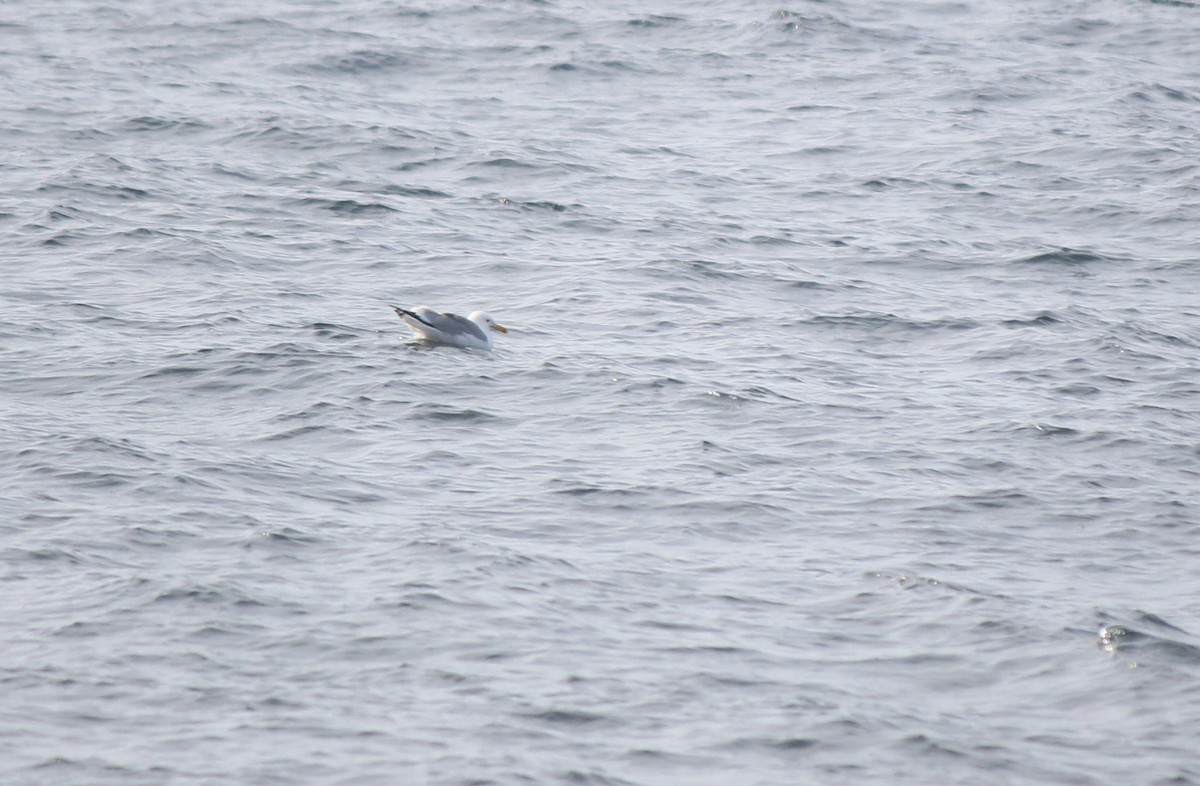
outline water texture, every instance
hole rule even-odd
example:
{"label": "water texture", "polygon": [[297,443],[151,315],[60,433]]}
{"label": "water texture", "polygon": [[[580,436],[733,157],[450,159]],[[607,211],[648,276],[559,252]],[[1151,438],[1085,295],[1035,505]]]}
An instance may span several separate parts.
{"label": "water texture", "polygon": [[[9,2],[0,19],[0,231],[4,235],[0,314],[0,782],[17,786],[509,784],[780,786],[787,784],[1200,784],[1200,6],[1127,0],[693,2],[168,2]],[[414,345],[389,303],[492,313],[511,329],[492,353]]]}

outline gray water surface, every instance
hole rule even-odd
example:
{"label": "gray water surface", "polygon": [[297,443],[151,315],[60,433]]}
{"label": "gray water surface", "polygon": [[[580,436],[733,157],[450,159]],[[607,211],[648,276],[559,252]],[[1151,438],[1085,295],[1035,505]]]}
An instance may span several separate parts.
{"label": "gray water surface", "polygon": [[[770,786],[789,784],[1200,784],[1200,6],[1185,2],[615,2],[123,2],[7,3],[0,29],[3,273],[0,284],[0,783],[27,785],[538,784]],[[511,329],[492,353],[414,345],[388,304],[489,311]]]}

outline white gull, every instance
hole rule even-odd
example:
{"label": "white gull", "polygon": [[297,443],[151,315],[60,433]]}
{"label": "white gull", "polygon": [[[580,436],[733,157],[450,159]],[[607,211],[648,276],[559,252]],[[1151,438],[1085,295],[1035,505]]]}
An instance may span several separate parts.
{"label": "white gull", "polygon": [[465,317],[450,313],[440,313],[426,306],[418,306],[410,310],[396,306],[392,306],[398,315],[414,332],[419,339],[432,343],[487,350],[492,348],[491,330],[507,334],[507,329],[498,323],[486,312],[476,311]]}

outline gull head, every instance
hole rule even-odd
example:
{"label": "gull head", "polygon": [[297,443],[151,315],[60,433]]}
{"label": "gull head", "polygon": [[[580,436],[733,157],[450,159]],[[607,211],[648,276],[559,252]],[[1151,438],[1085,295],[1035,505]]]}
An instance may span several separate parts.
{"label": "gull head", "polygon": [[476,311],[469,315],[469,319],[477,324],[486,330],[491,330],[503,333],[507,333],[508,329],[496,322],[494,318],[488,313],[481,311]]}

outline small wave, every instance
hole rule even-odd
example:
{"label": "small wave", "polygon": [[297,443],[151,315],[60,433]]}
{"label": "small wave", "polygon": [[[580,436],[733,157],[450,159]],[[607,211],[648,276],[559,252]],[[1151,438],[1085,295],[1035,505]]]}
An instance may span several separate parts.
{"label": "small wave", "polygon": [[1017,260],[1017,264],[1060,265],[1074,266],[1087,265],[1095,263],[1117,261],[1115,257],[1088,250],[1063,247],[1058,249],[1037,254]]}
{"label": "small wave", "polygon": [[236,130],[227,136],[229,140],[265,143],[272,147],[279,146],[297,149],[317,149],[328,146],[323,138],[308,132],[287,127],[281,123],[282,119],[273,115],[249,127]]}
{"label": "small wave", "polygon": [[312,434],[324,432],[328,430],[325,426],[319,425],[304,425],[266,436],[261,439],[265,442],[285,442]]}
{"label": "small wave", "polygon": [[446,405],[436,404],[422,404],[417,407],[410,416],[415,419],[422,420],[447,421],[482,422],[496,420],[497,416],[481,410],[470,408],[458,408]]}
{"label": "small wave", "polygon": [[82,211],[72,207],[59,205],[53,208],[47,209],[44,214],[45,219],[52,223],[63,221],[82,221],[88,218]]}
{"label": "small wave", "polygon": [[535,169],[535,165],[509,157],[502,156],[475,162],[475,166],[493,167],[507,169]]}
{"label": "small wave", "polygon": [[731,645],[710,644],[712,645],[685,645],[662,647],[660,651],[680,656],[695,655],[716,655],[722,657],[744,654],[750,651],[745,648]]}
{"label": "small wave", "polygon": [[763,401],[774,400],[795,402],[799,400],[785,395],[764,386],[752,386],[732,392],[713,389],[706,392],[708,397],[733,401],[749,400],[754,401]]}
{"label": "small wave", "polygon": [[935,590],[976,597],[985,597],[987,594],[963,585],[935,578],[909,573],[898,574],[877,572],[867,574],[870,578],[885,579],[895,582],[901,589],[906,591],[919,590]]}
{"label": "small wave", "polygon": [[523,717],[556,725],[563,725],[574,726],[595,724],[607,720],[606,716],[581,710],[548,709],[540,712],[526,713]]}
{"label": "small wave", "polygon": [[809,737],[739,737],[720,744],[721,749],[736,751],[746,749],[759,749],[787,753],[807,750],[821,744],[820,740]]}
{"label": "small wave", "polygon": [[1076,429],[1064,426],[1057,426],[1052,424],[1038,423],[1032,427],[1041,435],[1054,437],[1055,436],[1077,436],[1080,432]]}
{"label": "small wave", "polygon": [[687,258],[683,259],[663,259],[646,267],[649,273],[658,276],[667,276],[674,279],[680,272],[704,279],[734,279],[743,275],[736,264],[732,263],[700,258]]}
{"label": "small wave", "polygon": [[843,109],[843,107],[827,104],[796,104],[798,105],[789,106],[786,111],[793,112],[826,111]]}
{"label": "small wave", "polygon": [[319,337],[341,342],[354,340],[361,337],[362,332],[358,329],[342,325],[330,323],[313,323],[307,326],[309,330],[313,331]]}
{"label": "small wave", "polygon": [[787,10],[781,10],[774,13],[772,17],[775,22],[774,29],[780,32],[788,33],[797,32],[811,32],[820,29],[827,29],[831,27],[849,27],[845,23],[833,17],[825,15],[820,16],[803,14],[799,12]]}
{"label": "small wave", "polygon": [[569,208],[565,205],[550,201],[531,201],[511,200],[505,197],[502,197],[498,200],[501,205],[509,205],[529,210],[544,210],[554,212],[566,212]]}
{"label": "small wave", "polygon": [[749,237],[746,242],[752,245],[763,246],[797,246],[804,245],[804,242],[785,235],[775,235],[757,234]]}
{"label": "small wave", "polygon": [[910,746],[919,753],[927,755],[934,755],[958,758],[965,756],[964,752],[936,740],[925,734],[917,734],[908,736],[903,739],[904,744]]}
{"label": "small wave", "polygon": [[1019,327],[1042,326],[1052,325],[1061,323],[1063,320],[1052,312],[1046,311],[1042,311],[1031,317],[1023,318],[1014,318],[1002,321],[1001,324],[1010,327]]}
{"label": "small wave", "polygon": [[367,215],[377,213],[392,213],[397,212],[395,208],[378,202],[362,202],[351,199],[331,199],[315,197],[310,197],[293,201],[292,203],[307,207],[315,207],[342,215]]}
{"label": "small wave", "polygon": [[156,132],[198,132],[211,130],[212,126],[205,122],[189,118],[178,118],[172,119],[149,116],[137,116],[125,120],[117,127],[111,130],[118,134]]}
{"label": "small wave", "polygon": [[258,534],[261,541],[272,545],[285,546],[305,546],[320,543],[321,539],[317,537],[285,525],[284,527],[276,531],[263,531]]}
{"label": "small wave", "polygon": [[1131,623],[1105,623],[1100,626],[1097,645],[1110,654],[1136,655],[1142,662],[1160,657],[1191,664],[1200,664],[1200,645],[1183,639],[1192,638],[1188,632],[1151,613],[1137,611]]}
{"label": "small wave", "polygon": [[640,17],[628,20],[626,23],[627,27],[646,29],[651,28],[658,28],[686,21],[680,17],[650,14],[644,17]]}
{"label": "small wave", "polygon": [[898,177],[884,177],[869,180],[862,183],[862,186],[874,190],[882,190],[902,186],[913,186],[918,185],[917,181],[906,178]]}
{"label": "small wave", "polygon": [[205,585],[179,586],[161,592],[153,599],[152,603],[192,603],[206,605],[226,605],[238,608],[265,607],[270,604],[251,596],[233,583],[223,583],[217,586]]}
{"label": "small wave", "polygon": [[868,330],[893,329],[927,332],[972,330],[980,327],[980,323],[970,319],[949,317],[929,320],[918,320],[901,317],[890,313],[864,313],[866,314],[819,315],[802,320],[803,324],[822,326],[845,327],[859,328]]}
{"label": "small wave", "polygon": [[439,190],[425,187],[413,186],[389,185],[382,189],[383,193],[399,196],[408,197],[433,198],[449,198],[452,194]]}
{"label": "small wave", "polygon": [[1142,89],[1136,90],[1131,94],[1132,98],[1147,101],[1151,101],[1163,97],[1176,101],[1187,102],[1195,102],[1200,101],[1196,96],[1179,89],[1157,83]]}
{"label": "small wave", "polygon": [[1000,510],[1025,507],[1037,501],[1035,497],[1016,489],[997,489],[975,494],[961,494],[950,497],[948,503],[939,507],[943,510],[949,511],[964,510]]}
{"label": "small wave", "polygon": [[568,61],[558,62],[547,67],[549,71],[555,73],[567,73],[582,72],[588,75],[603,75],[613,72],[625,72],[641,74],[650,74],[657,73],[655,70],[622,60],[611,59],[607,60],[582,63]]}
{"label": "small wave", "polygon": [[112,197],[122,201],[142,200],[154,196],[150,191],[136,187],[74,178],[68,181],[47,183],[37,188],[37,193],[48,194],[71,193],[69,194],[84,193],[91,194],[102,197]]}
{"label": "small wave", "polygon": [[55,548],[38,548],[32,549],[14,548],[5,552],[11,556],[18,556],[21,558],[38,562],[65,562],[77,565],[85,564],[85,559],[79,555],[67,549]]}
{"label": "small wave", "polygon": [[613,496],[620,497],[635,496],[639,493],[634,489],[618,488],[610,488],[579,481],[571,481],[553,480],[550,485],[559,487],[554,489],[553,493],[566,496],[578,497],[601,496]]}
{"label": "small wave", "polygon": [[1196,338],[1171,332],[1170,333],[1150,327],[1143,323],[1130,320],[1120,324],[1120,334],[1140,343],[1153,346],[1185,347],[1190,348],[1200,345],[1200,338]]}
{"label": "small wave", "polygon": [[409,71],[421,63],[409,54],[391,50],[360,49],[342,54],[328,56],[314,63],[296,66],[294,70],[305,73],[353,76],[360,76],[403,69]]}
{"label": "small wave", "polygon": [[209,371],[209,368],[194,366],[164,366],[148,372],[138,378],[144,380],[155,379],[163,377],[176,378],[193,376]]}

